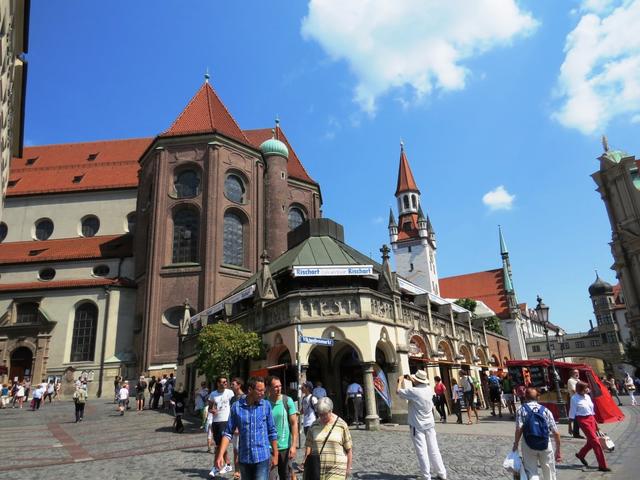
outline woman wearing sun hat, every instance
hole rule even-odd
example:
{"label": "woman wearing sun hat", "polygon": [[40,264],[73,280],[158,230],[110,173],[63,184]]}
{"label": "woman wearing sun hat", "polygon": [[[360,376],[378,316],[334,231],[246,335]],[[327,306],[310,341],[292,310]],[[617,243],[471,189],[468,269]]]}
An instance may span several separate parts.
{"label": "woman wearing sun hat", "polygon": [[[399,397],[408,401],[408,420],[411,436],[423,478],[430,478],[430,471],[433,470],[436,474],[436,479],[446,480],[446,470],[438,446],[435,428],[435,422],[433,414],[433,390],[430,386],[427,374],[424,370],[419,370],[413,375],[407,375],[399,377],[396,391]],[[404,389],[404,380],[411,380],[412,386]]]}

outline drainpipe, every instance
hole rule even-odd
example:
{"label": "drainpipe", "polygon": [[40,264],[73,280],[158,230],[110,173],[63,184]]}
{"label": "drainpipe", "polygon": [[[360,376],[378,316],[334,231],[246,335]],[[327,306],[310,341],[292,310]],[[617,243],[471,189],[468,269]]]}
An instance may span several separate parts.
{"label": "drainpipe", "polygon": [[99,377],[99,381],[97,393],[97,397],[100,398],[102,394],[102,389],[104,374],[105,353],[106,343],[106,339],[108,328],[108,324],[110,305],[110,296],[111,286],[105,286],[106,303],[104,319],[103,326],[103,330],[101,352],[100,364]]}

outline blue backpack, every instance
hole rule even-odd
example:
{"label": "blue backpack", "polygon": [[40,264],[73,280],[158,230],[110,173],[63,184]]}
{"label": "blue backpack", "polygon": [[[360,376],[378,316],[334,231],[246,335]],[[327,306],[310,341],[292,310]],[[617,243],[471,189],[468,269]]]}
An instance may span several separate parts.
{"label": "blue backpack", "polygon": [[534,411],[525,403],[522,408],[527,412],[524,420],[522,429],[524,438],[527,445],[534,450],[543,451],[547,449],[549,442],[549,427],[546,419],[544,415],[545,408],[541,405],[537,411]]}

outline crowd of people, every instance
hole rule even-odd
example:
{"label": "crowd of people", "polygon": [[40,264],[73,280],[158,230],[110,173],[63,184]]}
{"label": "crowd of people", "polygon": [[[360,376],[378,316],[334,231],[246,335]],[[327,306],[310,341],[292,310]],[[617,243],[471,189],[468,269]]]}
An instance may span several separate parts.
{"label": "crowd of people", "polygon": [[[54,379],[46,380],[44,378],[40,384],[33,385],[27,376],[21,381],[15,379],[9,384],[2,384],[0,400],[0,408],[18,408],[22,409],[26,404],[30,410],[39,410],[45,403],[47,399],[51,403],[59,398],[60,382]],[[31,394],[31,402],[28,401]]]}

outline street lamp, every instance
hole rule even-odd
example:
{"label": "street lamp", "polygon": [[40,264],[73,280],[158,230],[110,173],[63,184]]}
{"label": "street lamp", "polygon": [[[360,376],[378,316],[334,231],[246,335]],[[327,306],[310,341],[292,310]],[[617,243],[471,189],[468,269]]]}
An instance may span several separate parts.
{"label": "street lamp", "polygon": [[535,308],[538,320],[542,323],[552,367],[554,381],[557,397],[557,404],[559,412],[559,420],[562,424],[567,422],[567,417],[566,406],[561,395],[559,381],[559,376],[555,367],[554,356],[551,347],[548,334],[549,320],[549,307],[544,304],[539,296],[537,296],[537,306]]}

